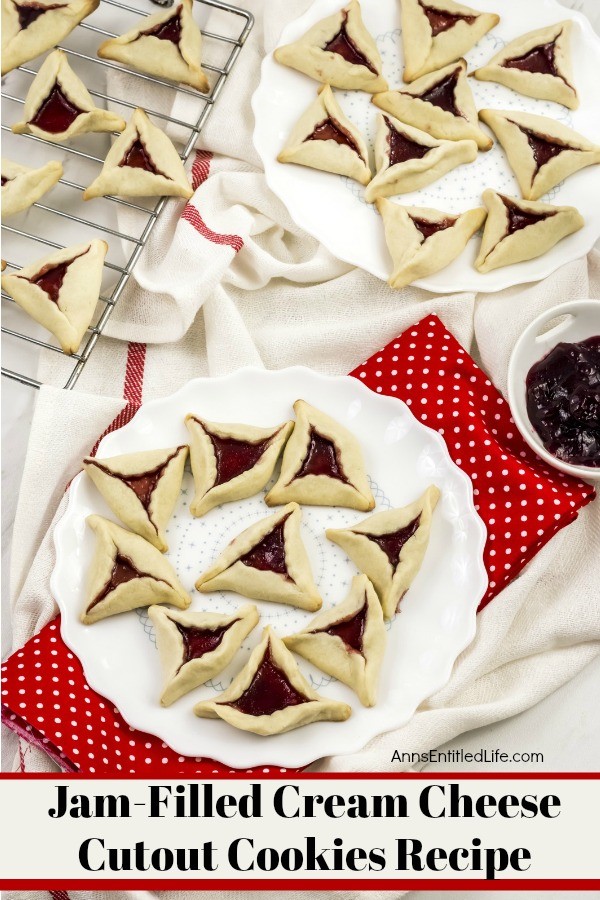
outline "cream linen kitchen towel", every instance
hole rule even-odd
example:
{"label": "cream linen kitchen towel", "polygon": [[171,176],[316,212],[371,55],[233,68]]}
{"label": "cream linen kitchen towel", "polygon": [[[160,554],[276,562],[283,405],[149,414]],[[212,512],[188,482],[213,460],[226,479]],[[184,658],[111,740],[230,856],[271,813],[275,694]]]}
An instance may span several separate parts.
{"label": "cream linen kitchen towel", "polygon": [[[249,3],[258,23],[201,141],[203,149],[195,159],[196,192],[182,218],[182,204],[172,203],[136,273],[137,282],[121,301],[110,324],[114,340],[102,340],[74,394],[48,388],[41,391],[31,437],[15,531],[12,573],[15,646],[21,644],[56,613],[47,585],[53,562],[50,523],[62,510],[64,485],[79,469],[81,459],[121,408],[127,341],[148,342],[143,385],[144,400],[169,393],[187,379],[200,374],[218,375],[248,363],[273,368],[300,363],[324,372],[346,372],[413,322],[434,310],[469,351],[477,344],[484,364],[497,385],[504,390],[508,354],[524,325],[543,309],[562,301],[600,294],[599,266],[596,257],[569,264],[542,283],[489,297],[458,295],[441,299],[411,287],[397,293],[365,273],[337,261],[291,222],[284,208],[267,189],[251,144],[250,94],[256,84],[261,56],[274,45],[285,21],[303,11],[307,4],[273,0]],[[401,768],[390,760],[394,748],[425,751],[469,729],[519,713],[567,681],[600,652],[600,617],[596,597],[600,551],[600,508],[595,502],[546,546],[520,577],[480,614],[477,639],[458,659],[449,685],[423,705],[406,728],[372,742],[362,753],[320,762],[320,769],[381,770]],[[62,360],[43,358],[43,378],[60,385]],[[26,756],[27,769],[48,769],[52,764],[35,750]]]}

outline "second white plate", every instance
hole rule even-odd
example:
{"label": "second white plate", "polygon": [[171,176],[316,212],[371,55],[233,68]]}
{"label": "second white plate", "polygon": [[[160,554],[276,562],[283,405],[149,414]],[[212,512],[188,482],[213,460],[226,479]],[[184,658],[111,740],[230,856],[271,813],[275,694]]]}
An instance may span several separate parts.
{"label": "second white plate", "polygon": [[[252,101],[255,118],[254,143],[263,164],[270,189],[283,201],[294,221],[338,257],[387,281],[391,266],[381,221],[374,207],[364,202],[363,189],[356,181],[300,166],[280,163],[276,159],[298,117],[315,97],[318,86],[312,79],[277,63],[271,53],[263,60],[261,79]],[[600,143],[600,104],[598,100],[598,72],[600,68],[600,40],[585,17],[551,0],[480,0],[475,5],[483,11],[500,13],[502,21],[466,56],[470,71],[486,62],[507,43],[525,32],[569,18],[574,20],[572,43],[575,83],[582,103],[575,112],[554,103],[528,98],[496,84],[470,80],[477,108],[515,109],[549,116],[577,130],[596,143]],[[583,229],[560,242],[548,253],[536,259],[481,274],[473,268],[480,238],[474,236],[461,256],[443,271],[414,283],[438,294],[464,291],[491,292],[544,278],[564,264],[585,255],[600,236],[600,208],[596,200],[600,190],[600,167],[586,168],[559,185],[542,199],[555,204],[577,206],[586,221]],[[520,197],[519,187],[498,142],[488,153],[479,153],[475,163],[461,166],[426,188],[395,198],[401,204],[432,207],[454,214],[481,205],[481,194],[487,187]],[[401,87],[403,69],[399,0],[360,0],[364,21],[377,43],[383,62],[383,71],[392,89]],[[347,115],[357,125],[372,149],[377,111],[368,94],[357,91],[336,91],[336,96]],[[305,14],[285,27],[280,44],[296,40],[315,22],[339,9],[343,0],[315,0]]]}
{"label": "second white plate", "polygon": [[[266,738],[234,729],[223,721],[196,718],[191,709],[198,700],[215,696],[231,682],[260,638],[261,626],[255,628],[230,666],[215,679],[163,710],[158,701],[162,681],[153,628],[145,609],[126,613],[84,627],[79,620],[95,540],[85,518],[95,512],[114,519],[90,480],[80,473],[70,484],[68,508],[55,530],[56,563],[50,587],[62,613],[62,637],[82,662],[89,685],[113,702],[130,725],[158,736],[182,755],[208,757],[240,769],[258,765],[303,766],[323,756],[355,752],[377,735],[403,725],[419,704],[446,683],[456,657],[474,637],[476,610],[488,583],[482,557],[486,530],[473,505],[471,480],[452,462],[442,436],[419,423],[402,401],[372,392],[352,377],[324,377],[305,368],[275,371],[241,370],[228,377],[192,380],[174,395],[145,404],[129,424],[104,438],[98,452],[100,457],[179,444],[188,440],[183,418],[190,411],[215,421],[244,421],[265,427],[290,419],[293,402],[301,396],[343,423],[361,440],[378,510],[406,504],[434,482],[443,495],[435,512],[430,542],[423,565],[389,630],[377,706],[366,710],[350,689],[301,660],[301,669],[319,692],[351,704],[354,713],[345,723],[319,722],[289,733]],[[192,610],[233,611],[247,600],[228,591],[205,595],[194,590],[194,581],[238,532],[269,513],[262,494],[217,508],[201,518],[192,517],[188,509],[193,491],[191,475],[186,474],[180,499],[168,529],[169,558],[192,597]],[[365,514],[342,508],[303,507],[302,535],[325,607],[342,601],[357,570],[340,548],[325,539],[324,529],[357,523]],[[305,626],[312,614],[282,604],[258,603],[262,626],[271,623],[281,637]]]}

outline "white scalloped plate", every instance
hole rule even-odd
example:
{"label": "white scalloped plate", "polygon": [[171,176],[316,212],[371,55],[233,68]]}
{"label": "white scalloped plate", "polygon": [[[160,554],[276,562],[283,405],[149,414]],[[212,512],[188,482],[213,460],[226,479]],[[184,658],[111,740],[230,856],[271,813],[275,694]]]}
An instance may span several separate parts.
{"label": "white scalloped plate", "polygon": [[[452,461],[441,436],[418,422],[402,401],[372,392],[352,377],[325,377],[302,367],[275,371],[245,369],[223,378],[193,380],[171,396],[145,404],[129,424],[105,437],[98,450],[99,457],[178,444],[188,440],[183,417],[191,411],[216,421],[243,421],[266,427],[291,418],[293,402],[300,396],[341,421],[361,440],[378,510],[411,502],[432,481],[440,487],[443,496],[435,512],[430,545],[421,570],[402,603],[402,610],[390,627],[377,707],[364,709],[350,690],[301,660],[301,669],[325,695],[351,703],[353,714],[345,723],[314,723],[298,731],[266,738],[233,729],[221,720],[198,719],[192,712],[193,704],[226,688],[260,637],[260,626],[250,636],[230,667],[217,678],[164,709],[158,703],[161,675],[152,626],[145,610],[129,612],[85,627],[79,620],[94,540],[84,521],[93,511],[114,519],[91,482],[81,473],[71,483],[67,510],[55,529],[56,562],[50,586],[62,613],[62,637],[82,662],[89,685],[114,703],[130,725],[160,737],[181,755],[209,757],[238,768],[260,765],[303,766],[323,756],[359,751],[374,736],[403,725],[419,704],[446,683],[455,659],[474,637],[476,610],[488,584],[482,557],[486,531],[474,508],[471,481]],[[169,527],[170,559],[185,587],[193,594],[192,610],[232,611],[247,600],[230,592],[201,595],[193,589],[195,580],[239,530],[270,513],[261,495],[221,507],[198,519],[188,513],[193,488],[191,475],[186,474],[182,494]],[[341,602],[356,571],[341,549],[325,540],[324,528],[353,524],[365,514],[341,508],[304,507],[302,533],[325,606]],[[262,624],[272,623],[281,636],[309,622],[311,614],[282,605],[258,602]]]}
{"label": "white scalloped plate", "polygon": [[[251,100],[255,118],[254,143],[264,167],[268,185],[286,206],[293,220],[337,257],[387,281],[392,264],[385,244],[382,223],[374,207],[364,201],[362,186],[349,179],[295,165],[279,163],[276,158],[299,115],[315,97],[318,85],[311,78],[277,63],[269,53],[263,61],[260,83]],[[598,100],[598,73],[600,69],[600,39],[585,16],[549,0],[480,0],[472,5],[482,11],[499,13],[502,21],[466,56],[470,71],[482,65],[512,39],[531,30],[568,18],[574,21],[572,44],[575,83],[581,99],[581,106],[573,112],[555,103],[528,98],[499,85],[470,79],[477,107],[521,110],[553,117],[600,144],[600,104]],[[438,294],[464,291],[491,292],[544,278],[563,265],[586,254],[600,236],[600,167],[589,167],[566,180],[542,198],[551,203],[577,206],[586,221],[583,229],[560,242],[548,253],[534,260],[480,274],[473,267],[481,238],[475,236],[461,255],[447,268],[414,284]],[[405,205],[428,206],[455,214],[481,204],[482,191],[489,187],[520,197],[520,190],[498,142],[488,153],[479,153],[475,163],[461,166],[422,190],[394,198]],[[376,40],[383,62],[383,71],[392,89],[401,86],[402,58],[400,27],[400,5],[398,0],[360,0],[366,26]],[[347,115],[360,129],[372,151],[377,109],[370,103],[370,95],[356,91],[336,91],[336,96]],[[307,11],[283,30],[280,45],[296,40],[317,21],[341,8],[343,0],[315,0]]]}

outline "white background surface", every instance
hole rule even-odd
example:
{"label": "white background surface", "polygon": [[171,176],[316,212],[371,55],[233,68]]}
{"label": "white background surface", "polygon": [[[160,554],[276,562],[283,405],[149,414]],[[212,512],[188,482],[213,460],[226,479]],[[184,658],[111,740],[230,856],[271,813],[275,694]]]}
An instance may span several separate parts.
{"label": "white background surface", "polygon": [[[600,719],[598,715],[598,687],[600,683],[600,659],[566,685],[533,708],[511,719],[463,735],[446,746],[452,749],[458,747],[475,752],[481,748],[499,748],[508,753],[530,751],[543,752],[545,762],[528,765],[523,763],[496,765],[495,769],[536,770],[565,770],[582,771],[599,769]],[[2,378],[2,488],[3,492],[2,553],[2,656],[7,655],[11,648],[9,580],[10,541],[23,465],[36,395],[35,391]],[[600,33],[600,0],[563,0],[565,5],[585,12]],[[427,769],[486,769],[486,765],[430,764]],[[460,895],[451,893],[428,893],[421,895],[430,900],[449,900]],[[11,768],[12,758],[3,759],[3,768]],[[22,352],[35,353],[35,348],[26,347]],[[469,894],[476,900],[478,894]],[[511,897],[521,896],[512,892]]]}

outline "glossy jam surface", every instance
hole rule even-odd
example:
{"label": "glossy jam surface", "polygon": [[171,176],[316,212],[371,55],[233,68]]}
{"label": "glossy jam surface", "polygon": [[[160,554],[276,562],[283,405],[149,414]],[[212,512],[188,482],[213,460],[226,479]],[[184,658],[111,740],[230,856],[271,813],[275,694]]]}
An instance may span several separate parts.
{"label": "glossy jam surface", "polygon": [[506,207],[508,216],[507,227],[507,234],[511,234],[545,219],[556,213],[536,213],[524,210],[506,198],[502,197],[503,201]]}
{"label": "glossy jam surface", "polygon": [[56,83],[29,123],[51,134],[58,134],[66,131],[83,111],[69,100],[62,91],[59,85]]}
{"label": "glossy jam surface", "polygon": [[[363,647],[363,638],[366,621],[367,605],[365,600],[363,606],[354,614],[347,618],[333,624],[327,628],[320,630],[326,633],[340,638],[350,650],[358,653],[362,653]],[[312,633],[320,633],[318,630]]]}
{"label": "glossy jam surface", "polygon": [[117,553],[113,564],[113,568],[110,577],[108,581],[96,597],[92,601],[88,607],[88,611],[90,610],[103,600],[120,585],[128,582],[136,578],[144,577],[143,573],[139,572],[130,558]]}
{"label": "glossy jam surface", "polygon": [[67,270],[74,260],[84,255],[88,252],[89,248],[84,253],[56,265],[43,268],[37,275],[29,279],[30,283],[34,284],[41,288],[48,296],[51,301],[58,303],[60,292]]}
{"label": "glossy jam surface", "polygon": [[419,4],[427,17],[430,25],[433,37],[453,27],[460,21],[464,21],[468,24],[472,24],[477,17],[476,16],[462,15],[443,10],[438,9],[428,6],[420,0]]}
{"label": "glossy jam surface", "polygon": [[191,626],[186,626],[172,619],[182,637],[184,654],[182,664],[182,666],[191,660],[199,658],[206,654],[216,649],[221,643],[224,635],[232,626],[234,622],[211,629],[198,628]]}
{"label": "glossy jam surface", "polygon": [[429,221],[412,216],[411,217],[413,223],[422,235],[425,240],[435,234],[452,226],[457,221],[453,218],[446,218],[438,222]]}
{"label": "glossy jam surface", "polygon": [[157,168],[139,136],[137,138],[128,149],[119,163],[119,167],[139,168],[154,174],[166,176]]}
{"label": "glossy jam surface", "polygon": [[420,523],[420,515],[403,528],[391,533],[380,535],[367,534],[366,536],[372,541],[378,544],[386,554],[390,563],[394,569],[398,566],[399,559],[402,549],[407,542],[416,532]]}
{"label": "glossy jam surface", "polygon": [[336,122],[331,118],[329,118],[316,125],[311,134],[306,137],[304,142],[314,140],[332,140],[341,145],[347,145],[355,152],[360,155],[359,149],[351,135],[347,132]]}
{"label": "glossy jam surface", "polygon": [[215,453],[216,473],[215,486],[228,482],[235,477],[253,468],[260,459],[271,442],[272,438],[253,443],[231,438],[224,438],[206,431],[210,439]]}
{"label": "glossy jam surface", "polygon": [[419,99],[429,102],[438,107],[456,116],[462,116],[462,114],[456,105],[455,91],[459,69],[457,69],[433,86],[419,95]]}
{"label": "glossy jam surface", "polygon": [[255,674],[251,683],[238,699],[227,704],[242,713],[254,716],[270,715],[277,711],[293,706],[308,702],[308,698],[299,692],[292,686],[284,672],[275,662],[272,657],[270,646],[268,646],[262,661]]}
{"label": "glossy jam surface", "polygon": [[312,428],[310,432],[307,453],[300,468],[294,478],[300,478],[309,475],[324,475],[347,483],[347,479],[342,466],[338,449],[333,442]]}
{"label": "glossy jam surface", "polygon": [[288,515],[246,554],[239,558],[244,565],[264,571],[271,571],[289,578],[285,555],[285,537],[284,528]]}
{"label": "glossy jam surface", "polygon": [[552,75],[560,77],[555,62],[555,40],[546,44],[537,46],[524,55],[507,60],[502,63],[503,67],[517,69],[534,73],[539,73]]}
{"label": "glossy jam surface", "polygon": [[26,29],[42,15],[48,11],[63,8],[63,4],[44,5],[33,2],[25,4],[15,4],[17,11],[20,26],[21,30]]}
{"label": "glossy jam surface", "polygon": [[153,28],[147,30],[140,33],[140,35],[153,36],[161,40],[168,41],[178,46],[181,39],[181,20],[179,8],[175,14],[165,22],[159,24]]}
{"label": "glossy jam surface", "polygon": [[388,134],[387,138],[389,146],[389,167],[402,163],[415,158],[422,158],[431,148],[415,142],[395,128],[386,116],[385,119],[388,129]]}
{"label": "glossy jam surface", "polygon": [[347,29],[347,14],[345,12],[341,28],[338,33],[325,44],[322,49],[328,51],[335,53],[343,57],[348,63],[365,66],[374,74],[378,74],[371,62],[357,46],[348,34]]}
{"label": "glossy jam surface", "polygon": [[579,343],[560,343],[529,370],[526,381],[526,397],[529,419],[548,451],[562,461],[576,465],[600,467],[600,334]]}
{"label": "glossy jam surface", "polygon": [[99,461],[93,459],[92,464],[108,475],[118,479],[126,484],[132,489],[146,510],[149,508],[153,492],[165,470],[171,461],[178,454],[182,447],[178,447],[163,463],[151,470],[137,475],[125,475],[117,473],[106,467]]}
{"label": "glossy jam surface", "polygon": [[1,186],[3,187],[10,179],[7,178],[3,176],[1,176]]}
{"label": "glossy jam surface", "polygon": [[536,173],[544,165],[566,149],[574,149],[544,137],[529,130],[521,127],[521,131],[526,135],[529,144],[533,153],[536,166]]}

